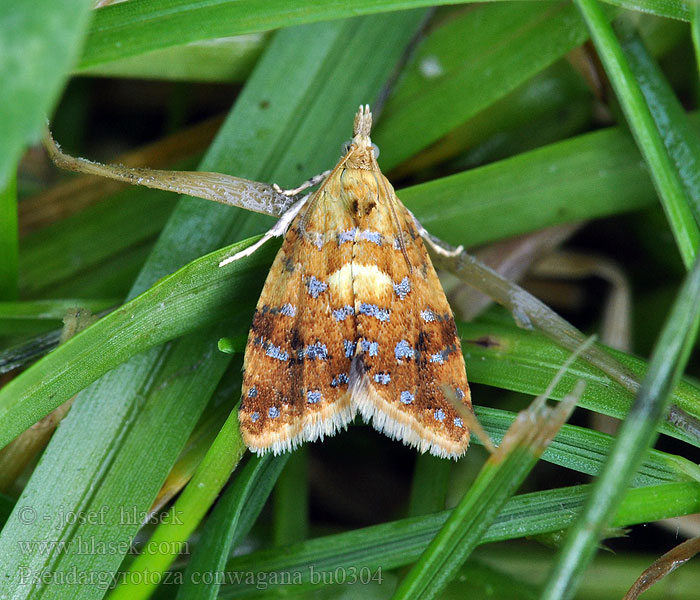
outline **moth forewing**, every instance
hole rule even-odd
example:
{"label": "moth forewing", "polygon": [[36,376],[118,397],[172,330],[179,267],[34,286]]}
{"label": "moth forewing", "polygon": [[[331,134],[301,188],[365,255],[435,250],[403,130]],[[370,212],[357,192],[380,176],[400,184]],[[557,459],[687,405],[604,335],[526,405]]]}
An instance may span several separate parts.
{"label": "moth forewing", "polygon": [[245,353],[243,393],[239,416],[245,442],[254,453],[283,452],[303,443],[337,433],[359,413],[375,428],[404,443],[437,456],[457,458],[468,449],[469,431],[440,387],[447,384],[465,405],[471,407],[463,357],[452,313],[413,220],[378,167],[370,138],[371,116],[368,107],[361,107],[355,119],[354,137],[348,151],[292,221],[266,281],[255,313]]}

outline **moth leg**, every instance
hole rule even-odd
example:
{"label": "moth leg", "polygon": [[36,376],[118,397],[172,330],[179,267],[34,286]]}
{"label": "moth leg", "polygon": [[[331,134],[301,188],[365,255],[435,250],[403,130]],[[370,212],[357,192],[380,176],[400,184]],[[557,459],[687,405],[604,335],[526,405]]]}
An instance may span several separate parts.
{"label": "moth leg", "polygon": [[47,128],[44,137],[44,144],[51,159],[58,167],[79,173],[94,175],[131,184],[193,196],[274,216],[281,216],[292,206],[294,199],[275,190],[274,186],[267,184],[217,173],[190,171],[175,171],[128,167],[121,165],[107,165],[66,154],[55,141]]}
{"label": "moth leg", "polygon": [[251,246],[239,252],[234,255],[223,260],[219,264],[219,268],[252,254],[266,242],[271,238],[284,236],[290,224],[305,204],[310,195],[307,195],[297,202],[282,215],[271,229],[266,232],[260,240]]}
{"label": "moth leg", "polygon": [[307,189],[316,185],[326,179],[333,170],[327,170],[311,178],[296,188],[287,190],[282,189],[277,184],[273,184],[273,189],[279,194],[287,196],[294,196]]}
{"label": "moth leg", "polygon": [[410,210],[406,209],[413,220],[419,234],[428,245],[433,249],[436,254],[452,258],[458,257],[460,255],[464,252],[464,247],[461,245],[455,248],[431,234],[427,230],[413,214]]}

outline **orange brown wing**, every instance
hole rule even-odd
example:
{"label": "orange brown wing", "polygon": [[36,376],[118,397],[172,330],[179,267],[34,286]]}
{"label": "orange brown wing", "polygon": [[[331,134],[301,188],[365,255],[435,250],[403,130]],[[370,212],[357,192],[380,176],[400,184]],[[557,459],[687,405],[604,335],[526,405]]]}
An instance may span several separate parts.
{"label": "orange brown wing", "polygon": [[245,444],[260,455],[271,449],[275,454],[296,448],[301,443],[332,435],[352,421],[356,411],[350,400],[348,389],[350,363],[353,355],[356,329],[351,284],[343,268],[351,262],[352,246],[342,233],[353,229],[352,217],[329,191],[334,182],[330,179],[309,201],[292,223],[268,276],[256,309],[245,353],[243,386],[239,420]]}
{"label": "orange brown wing", "polygon": [[377,429],[418,449],[442,457],[458,458],[467,450],[470,432],[440,388],[447,384],[467,407],[471,407],[469,390],[461,347],[452,313],[437,276],[409,213],[395,195],[388,181],[379,172],[376,207],[363,216],[359,226],[363,231],[383,233],[382,245],[378,246],[370,233],[356,243],[352,260],[356,272],[367,272],[372,268],[383,275],[371,282],[358,280],[354,287],[359,345],[351,370],[352,399],[365,419]]}

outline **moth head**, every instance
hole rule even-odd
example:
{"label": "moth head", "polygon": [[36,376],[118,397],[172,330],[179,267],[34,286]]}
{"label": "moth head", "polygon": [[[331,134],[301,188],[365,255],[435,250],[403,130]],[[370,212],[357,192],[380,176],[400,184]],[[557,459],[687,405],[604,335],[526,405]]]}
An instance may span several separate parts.
{"label": "moth head", "polygon": [[[342,144],[341,149],[341,156],[345,156],[349,153],[354,143],[354,140],[348,140]],[[370,144],[375,160],[380,156],[380,151],[377,145],[373,143]]]}
{"label": "moth head", "polygon": [[376,167],[376,159],[380,153],[377,146],[373,144],[370,138],[370,133],[372,122],[372,117],[368,104],[360,107],[355,117],[353,137],[350,141],[343,146],[344,158],[345,165],[349,167],[370,170]]}
{"label": "moth head", "polygon": [[371,147],[372,143],[370,139],[370,135],[372,124],[372,115],[367,104],[363,106],[360,106],[354,120],[353,137],[351,143],[353,145],[358,149],[363,150]]}

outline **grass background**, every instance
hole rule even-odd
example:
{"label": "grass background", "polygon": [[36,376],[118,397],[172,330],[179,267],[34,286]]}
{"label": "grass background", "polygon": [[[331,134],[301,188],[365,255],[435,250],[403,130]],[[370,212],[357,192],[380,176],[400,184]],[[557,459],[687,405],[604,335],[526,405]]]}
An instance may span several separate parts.
{"label": "grass background", "polygon": [[[699,419],[698,357],[690,355],[685,377],[677,386],[697,330],[699,173],[697,27],[693,5],[682,2],[504,2],[440,6],[418,1],[292,2],[151,0],[92,9],[89,2],[74,0],[70,4],[6,2],[0,10],[0,337],[4,386],[0,390],[0,445],[5,445],[66,401],[75,401],[53,436],[30,447],[7,446],[0,456],[0,568],[3,594],[15,598],[370,597],[619,598],[650,563],[677,543],[676,531],[642,524],[700,512],[697,434],[660,421],[668,402]],[[531,472],[495,472],[478,444],[457,464],[417,455],[360,424],[334,438],[278,458],[249,457],[236,430],[241,354],[254,304],[277,245],[270,245],[224,272],[216,267],[221,256],[271,225],[272,219],[200,200],[70,178],[51,169],[40,149],[27,150],[50,113],[56,137],[70,152],[104,160],[147,143],[156,144],[137,158],[144,165],[217,171],[291,187],[334,164],[360,102],[379,109],[373,139],[381,150],[380,163],[404,201],[430,231],[453,244],[471,247],[574,222],[587,221],[567,246],[587,256],[605,255],[629,277],[633,302],[632,348],[613,355],[646,384],[637,398],[580,359],[552,395],[561,399],[580,377],[588,383],[578,410]],[[492,308],[472,322],[459,324],[478,416],[497,441],[532,396],[542,392],[569,353],[536,331],[521,330],[504,310]],[[584,332],[599,331],[607,287],[593,276],[548,292],[547,301]],[[67,308],[80,307],[96,312],[121,306],[48,354]],[[650,590],[644,597],[694,597],[700,573],[692,561]],[[593,414],[625,418],[645,435],[633,440],[595,431]],[[491,507],[497,490],[503,506],[471,524],[454,506]],[[601,536],[616,553],[599,553],[588,566]],[[232,355],[217,350],[221,337],[231,338]],[[457,553],[449,531],[465,536]],[[158,513],[141,526],[155,501]],[[657,428],[664,433],[651,451]]]}

